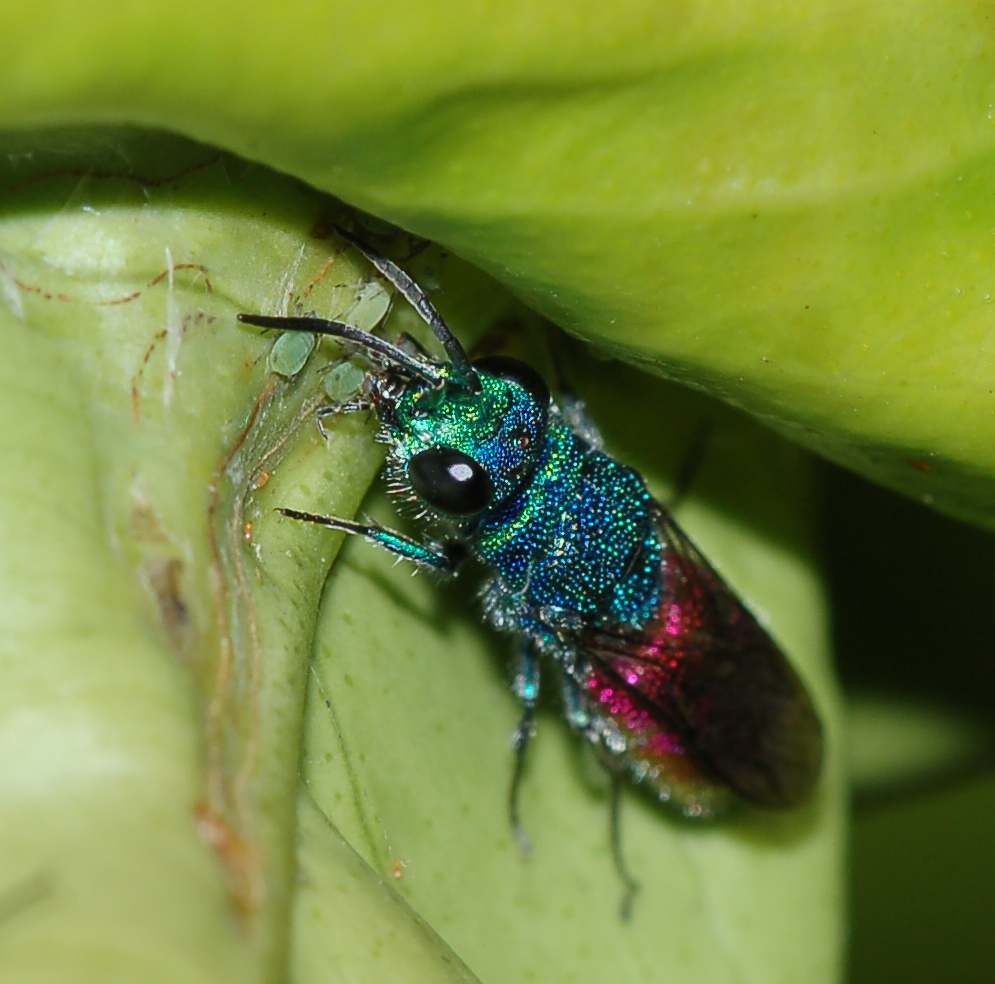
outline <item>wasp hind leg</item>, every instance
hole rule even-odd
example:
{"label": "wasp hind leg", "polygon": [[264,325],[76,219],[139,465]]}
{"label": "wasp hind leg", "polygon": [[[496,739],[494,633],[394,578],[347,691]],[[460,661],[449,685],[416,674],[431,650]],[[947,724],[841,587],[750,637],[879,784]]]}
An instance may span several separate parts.
{"label": "wasp hind leg", "polygon": [[512,736],[512,748],[514,756],[513,770],[508,795],[508,815],[513,835],[522,853],[527,856],[531,853],[532,845],[521,821],[519,807],[521,783],[524,776],[527,748],[535,732],[535,709],[540,689],[540,665],[538,657],[529,642],[522,642],[519,649],[512,689],[521,704],[522,712],[519,722]]}
{"label": "wasp hind leg", "polygon": [[594,745],[598,759],[610,779],[609,839],[613,863],[623,887],[623,893],[620,905],[620,914],[623,921],[627,921],[631,916],[634,899],[640,889],[640,884],[632,874],[626,862],[622,846],[621,827],[621,801],[625,777],[617,759],[605,745],[596,718],[589,713],[577,681],[565,672],[562,678],[564,712],[570,726],[585,735]]}
{"label": "wasp hind leg", "polygon": [[621,805],[624,777],[616,767],[608,767],[611,782],[609,830],[610,844],[614,866],[623,886],[623,893],[620,905],[620,916],[623,921],[628,921],[631,917],[634,900],[640,889],[640,884],[632,874],[627,865],[622,847],[621,828]]}

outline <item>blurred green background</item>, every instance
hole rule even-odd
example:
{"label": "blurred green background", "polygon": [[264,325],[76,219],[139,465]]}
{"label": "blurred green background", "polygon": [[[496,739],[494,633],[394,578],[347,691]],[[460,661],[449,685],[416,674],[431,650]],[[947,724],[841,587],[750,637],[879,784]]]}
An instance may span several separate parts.
{"label": "blurred green background", "polygon": [[846,699],[854,817],[850,850],[851,980],[865,982],[884,979],[990,981],[995,951],[987,925],[995,856],[990,840],[989,823],[995,790],[992,771],[995,736],[991,712],[993,682],[988,640],[995,634],[995,612],[991,603],[995,538],[839,471],[826,471],[827,534],[833,598],[835,651]]}

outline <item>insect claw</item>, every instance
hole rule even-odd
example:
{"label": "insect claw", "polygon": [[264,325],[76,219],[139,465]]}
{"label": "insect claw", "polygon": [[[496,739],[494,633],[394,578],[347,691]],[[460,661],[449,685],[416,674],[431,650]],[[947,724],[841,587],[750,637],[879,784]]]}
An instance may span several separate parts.
{"label": "insect claw", "polygon": [[634,904],[635,897],[639,892],[641,887],[638,882],[631,880],[624,881],[624,890],[620,905],[620,920],[627,923],[631,920]]}
{"label": "insect claw", "polygon": [[622,779],[620,774],[614,770],[610,772],[612,782],[611,787],[610,814],[610,847],[614,866],[623,886],[623,893],[620,905],[620,918],[624,923],[631,919],[634,900],[641,887],[639,883],[630,872],[626,864],[621,842],[620,812],[621,808]]}
{"label": "insect claw", "polygon": [[533,844],[522,824],[516,821],[513,825],[512,830],[513,836],[524,859],[530,859],[533,851]]}

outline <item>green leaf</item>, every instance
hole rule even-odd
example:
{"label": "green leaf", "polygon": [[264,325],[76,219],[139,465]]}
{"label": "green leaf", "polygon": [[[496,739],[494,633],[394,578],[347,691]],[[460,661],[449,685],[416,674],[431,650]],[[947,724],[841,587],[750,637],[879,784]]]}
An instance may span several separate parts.
{"label": "green leaf", "polygon": [[[617,921],[620,887],[609,860],[605,791],[550,706],[525,780],[525,814],[537,851],[528,864],[513,849],[504,814],[514,704],[502,679],[503,643],[481,625],[469,584],[444,587],[419,579],[357,542],[321,591],[339,544],[336,534],[287,522],[272,512],[281,505],[352,514],[382,461],[368,425],[355,417],[332,420],[327,445],[313,426],[313,408],[325,398],[321,366],[338,355],[327,341],[296,377],[269,372],[270,339],[236,326],[236,311],[311,308],[333,315],[362,300],[367,272],[325,231],[338,206],[294,182],[179,140],[100,130],[20,138],[32,157],[7,155],[8,207],[0,224],[0,320],[5,338],[0,411],[3,634],[0,653],[0,852],[8,860],[0,890],[0,966],[10,979],[253,981],[371,980],[421,981],[619,979],[678,975],[708,981],[833,980],[840,962],[843,801],[822,586],[812,560],[809,464],[797,450],[709,402],[579,354],[566,364],[615,451],[642,469],[663,496],[703,417],[716,420],[714,441],[680,519],[772,628],[812,687],[830,733],[826,779],[810,808],[782,817],[751,815],[708,828],[685,826],[636,794],[625,797],[625,849],[643,884],[632,926]],[[440,283],[439,304],[465,339],[526,329],[521,345],[540,343],[533,317],[473,269],[429,251],[413,263],[421,280]],[[411,311],[394,310],[386,332],[415,327]]]}
{"label": "green leaf", "polygon": [[393,891],[388,880],[376,874],[320,812],[306,791],[302,791],[298,808],[298,886],[293,914],[293,943],[288,978],[295,981],[358,982],[372,984],[386,980],[409,982],[431,981],[440,984],[477,984],[477,980],[436,934]]}
{"label": "green leaf", "polygon": [[92,5],[84,28],[58,2],[7,8],[0,29],[8,44],[0,70],[0,127],[95,121],[136,122],[170,128],[267,162],[384,218],[452,247],[571,331],[740,406],[820,453],[952,513],[991,525],[995,460],[991,407],[995,229],[995,74],[988,8],[931,0],[843,5],[826,0],[794,9],[762,0],[733,5],[626,0],[610,10],[589,0],[542,6],[515,0],[497,6],[438,0],[430,4],[246,4]]}
{"label": "green leaf", "polygon": [[995,784],[991,775],[936,791],[917,800],[881,805],[859,817],[854,826],[852,849],[854,926],[850,975],[854,984],[872,984],[883,979],[913,981],[955,980],[967,984],[985,984],[991,977],[990,918],[985,904],[995,873],[995,854],[991,851],[990,819],[995,803]]}

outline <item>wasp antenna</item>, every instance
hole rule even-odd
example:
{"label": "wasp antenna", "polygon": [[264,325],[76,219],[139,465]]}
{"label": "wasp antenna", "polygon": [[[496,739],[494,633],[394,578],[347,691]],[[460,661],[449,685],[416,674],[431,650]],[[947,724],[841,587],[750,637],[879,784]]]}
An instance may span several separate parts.
{"label": "wasp antenna", "polygon": [[357,249],[374,267],[408,302],[431,329],[443,346],[458,380],[465,383],[475,392],[479,392],[481,386],[479,378],[463,346],[452,332],[420,286],[394,262],[379,255],[351,233],[337,225],[333,228],[344,239]]}
{"label": "wasp antenna", "polygon": [[286,331],[300,331],[331,336],[351,342],[374,354],[379,355],[398,368],[406,370],[410,374],[436,386],[442,383],[444,378],[434,367],[422,362],[392,343],[348,323],[314,317],[292,316],[273,316],[239,313],[236,318],[239,322],[265,328],[274,328]]}

